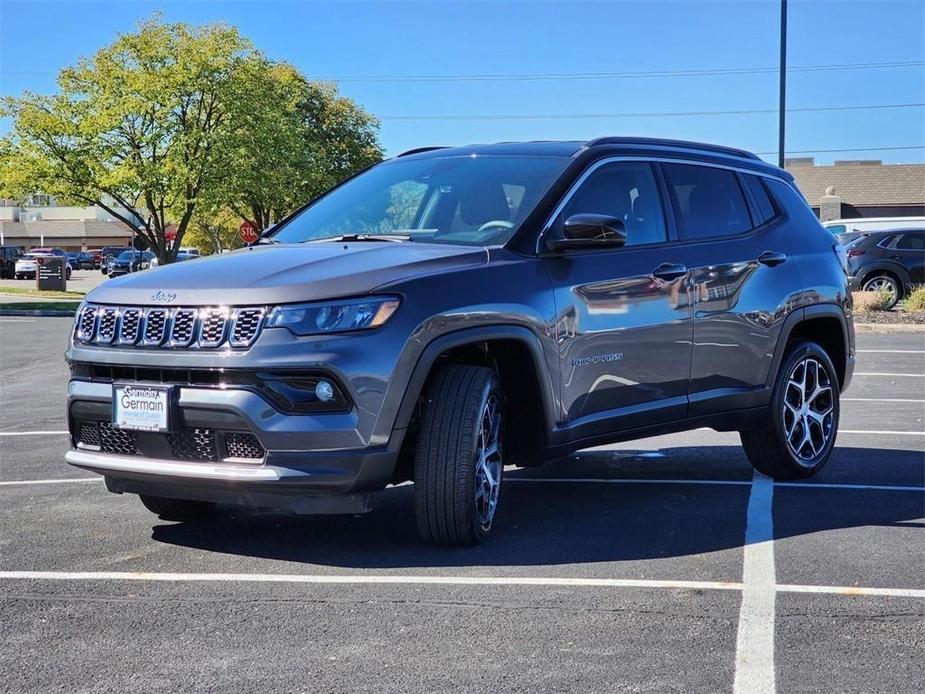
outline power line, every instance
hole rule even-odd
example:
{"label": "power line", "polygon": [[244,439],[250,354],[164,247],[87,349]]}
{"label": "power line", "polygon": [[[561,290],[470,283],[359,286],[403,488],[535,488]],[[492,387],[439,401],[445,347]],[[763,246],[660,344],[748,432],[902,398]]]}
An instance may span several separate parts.
{"label": "power line", "polygon": [[[388,121],[436,120],[474,121],[487,120],[548,120],[622,118],[687,117],[730,115],[775,114],[779,111],[774,109],[752,109],[697,111],[601,113],[585,114],[568,113],[564,114],[501,114],[439,115],[435,114],[378,116],[379,120]],[[789,108],[787,113],[804,112],[853,111],[916,108],[924,107],[925,103],[904,103],[906,104],[858,105]]]}
{"label": "power line", "polygon": [[[388,82],[451,82],[581,80],[637,79],[761,74],[777,74],[779,67],[767,67],[739,68],[713,68],[622,72],[529,73],[491,74],[464,74],[372,75],[343,75],[321,76],[314,78],[325,81]],[[787,72],[846,71],[874,69],[887,69],[924,66],[925,61],[893,61],[881,62],[797,66],[787,68]],[[24,70],[0,70],[0,74],[14,76],[55,76],[57,72]]]}
{"label": "power line", "polygon": [[[776,74],[779,70],[778,66],[768,67],[738,68],[716,68],[619,72],[530,73],[489,74],[407,75],[348,75],[320,77],[316,79],[332,81],[404,82],[450,82],[572,80],[641,79],[706,76],[743,75],[771,73]],[[884,69],[923,66],[925,61],[894,61],[892,62],[839,64],[798,66],[788,68],[787,72],[845,71],[868,69]]]}
{"label": "power line", "polygon": [[[925,149],[925,145],[908,145],[906,146],[865,147],[857,148],[825,149],[801,150],[790,150],[786,152],[787,155],[794,154],[810,154],[833,153],[856,152],[891,151],[908,150],[921,150]],[[777,155],[777,150],[765,152],[757,152],[754,154],[763,155]]]}

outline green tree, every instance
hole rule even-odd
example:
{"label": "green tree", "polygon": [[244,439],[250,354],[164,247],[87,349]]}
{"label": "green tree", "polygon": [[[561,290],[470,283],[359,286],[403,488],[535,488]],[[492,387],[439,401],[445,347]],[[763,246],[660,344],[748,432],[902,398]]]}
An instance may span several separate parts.
{"label": "green tree", "polygon": [[229,142],[234,158],[228,169],[216,205],[227,205],[244,220],[248,220],[261,230],[351,175],[381,160],[382,151],[378,141],[378,121],[348,98],[340,96],[334,85],[306,80],[294,67],[284,63],[264,63],[247,66],[247,77],[254,85],[247,91],[250,98],[241,101],[240,125]]}

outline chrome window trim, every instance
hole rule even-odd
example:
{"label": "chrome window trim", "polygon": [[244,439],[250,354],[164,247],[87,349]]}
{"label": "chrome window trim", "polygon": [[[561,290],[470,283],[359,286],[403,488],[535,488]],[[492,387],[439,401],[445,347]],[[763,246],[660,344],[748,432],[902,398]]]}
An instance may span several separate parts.
{"label": "chrome window trim", "polygon": [[[640,162],[682,164],[724,169],[744,174],[749,174],[775,180],[794,188],[793,184],[780,176],[776,176],[770,173],[728,164],[701,161],[697,160],[662,156],[648,156],[616,155],[596,160],[587,167],[571,185],[544,223],[541,231],[538,235],[534,251],[538,256],[541,252],[541,243],[546,234],[551,231],[553,223],[560,214],[581,185],[599,168],[607,164],[623,162]],[[671,202],[667,201],[669,210],[672,209]],[[674,243],[670,239],[663,243]],[[679,239],[678,244],[685,241]]]}

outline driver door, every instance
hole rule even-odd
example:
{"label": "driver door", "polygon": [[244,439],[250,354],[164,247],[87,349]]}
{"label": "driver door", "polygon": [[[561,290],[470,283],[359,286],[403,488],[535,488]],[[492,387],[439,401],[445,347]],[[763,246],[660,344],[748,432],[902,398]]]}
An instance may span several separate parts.
{"label": "driver door", "polygon": [[687,416],[689,379],[692,349],[692,316],[685,251],[675,243],[657,173],[650,163],[637,161],[612,161],[593,168],[567,197],[554,224],[561,224],[572,215],[593,212],[623,219],[628,239],[623,247],[582,250],[544,258],[545,268],[554,287],[558,320],[557,337],[561,367],[560,393],[566,419],[567,438],[576,439],[678,419]]}

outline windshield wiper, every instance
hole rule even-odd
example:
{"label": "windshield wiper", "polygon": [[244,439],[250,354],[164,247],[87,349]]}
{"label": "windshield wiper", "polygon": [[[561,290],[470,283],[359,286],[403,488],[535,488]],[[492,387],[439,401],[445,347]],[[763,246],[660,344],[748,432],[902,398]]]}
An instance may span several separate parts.
{"label": "windshield wiper", "polygon": [[315,239],[307,239],[302,243],[315,242],[337,241],[342,242],[395,242],[412,241],[411,235],[387,234],[361,234],[355,233]]}

